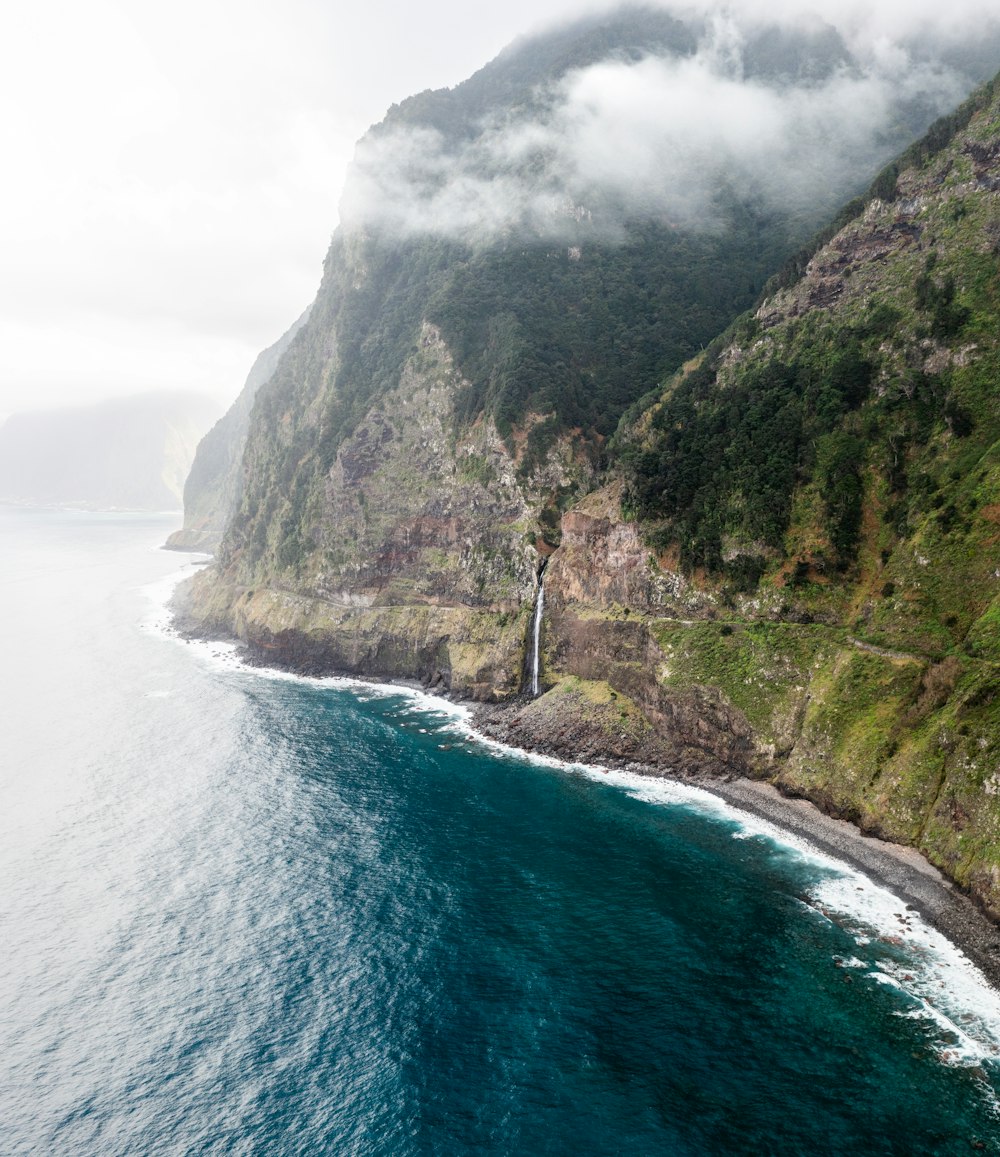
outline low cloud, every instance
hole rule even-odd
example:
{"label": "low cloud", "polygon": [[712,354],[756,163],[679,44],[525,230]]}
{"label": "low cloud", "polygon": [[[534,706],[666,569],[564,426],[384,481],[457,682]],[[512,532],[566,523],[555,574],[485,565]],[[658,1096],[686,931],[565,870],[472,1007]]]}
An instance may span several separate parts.
{"label": "low cloud", "polygon": [[[553,87],[537,92],[530,113],[479,124],[476,135],[457,144],[433,127],[401,125],[372,132],[359,144],[341,204],[341,220],[349,227],[378,228],[399,236],[433,234],[484,241],[517,231],[554,239],[577,235],[581,226],[612,237],[632,218],[657,217],[675,224],[710,226],[717,218],[715,200],[721,186],[771,205],[802,212],[833,208],[906,142],[904,125],[914,128],[959,103],[974,82],[954,61],[959,32],[935,41],[927,25],[934,15],[909,8],[898,24],[859,5],[843,5],[836,24],[789,12],[780,25],[766,19],[751,0],[739,11],[698,17],[699,43],[693,55],[611,59],[567,74]],[[770,66],[761,66],[761,50],[770,51]],[[980,25],[975,36],[981,46],[985,26]]]}

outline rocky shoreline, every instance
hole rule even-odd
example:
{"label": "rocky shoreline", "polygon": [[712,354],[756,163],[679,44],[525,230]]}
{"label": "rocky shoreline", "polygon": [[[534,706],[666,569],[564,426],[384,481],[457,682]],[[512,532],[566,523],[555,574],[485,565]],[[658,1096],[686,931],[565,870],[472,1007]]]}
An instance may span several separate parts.
{"label": "rocky shoreline", "polygon": [[917,911],[928,923],[964,952],[995,989],[1000,990],[1000,929],[974,903],[915,849],[866,835],[851,823],[826,815],[808,800],[784,796],[769,783],[742,778],[703,781],[698,785],[734,806],[770,822],[784,831],[800,837],[819,850],[853,866]]}
{"label": "rocky shoreline", "polygon": [[852,823],[828,815],[807,799],[784,795],[769,782],[750,778],[741,768],[703,758],[698,762],[698,752],[684,752],[678,765],[668,763],[670,752],[650,743],[641,753],[654,759],[635,759],[612,741],[601,748],[596,728],[584,728],[577,734],[570,728],[549,728],[533,733],[526,727],[527,704],[513,705],[476,705],[473,716],[474,728],[485,736],[532,753],[691,783],[735,807],[765,820],[858,870],[891,892],[966,954],[994,988],[1000,991],[1000,928],[964,893],[915,849],[867,835]]}
{"label": "rocky shoreline", "polygon": [[[720,749],[714,731],[707,731],[701,744],[698,726],[677,728],[678,739],[667,739],[661,730],[652,728],[641,714],[629,715],[612,691],[607,701],[588,699],[582,690],[498,703],[473,701],[415,680],[383,675],[376,678],[349,671],[320,670],[295,662],[287,651],[267,652],[239,641],[243,658],[249,665],[276,667],[307,675],[334,674],[419,689],[469,705],[476,733],[511,747],[573,763],[591,764],[694,784],[742,810],[766,820],[861,871],[919,912],[924,920],[967,954],[993,987],[1000,991],[1000,926],[915,849],[867,835],[850,822],[830,816],[806,799],[785,795],[768,782],[753,777],[740,745]],[[173,601],[176,630],[188,638],[205,638],[205,626],[186,615],[186,592],[180,590]],[[696,715],[699,704],[691,702],[683,715]]]}

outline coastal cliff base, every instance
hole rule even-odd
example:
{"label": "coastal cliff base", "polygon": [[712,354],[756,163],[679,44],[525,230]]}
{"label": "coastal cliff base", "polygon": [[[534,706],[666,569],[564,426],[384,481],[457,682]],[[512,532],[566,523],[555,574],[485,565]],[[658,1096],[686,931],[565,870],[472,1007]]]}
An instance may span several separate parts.
{"label": "coastal cliff base", "polygon": [[[868,874],[960,947],[995,987],[1000,988],[1000,933],[982,896],[964,891],[928,861],[921,850],[862,831],[832,804],[832,793],[820,791],[814,803],[804,797],[805,780],[796,783],[787,754],[776,760],[742,714],[708,689],[669,692],[640,679],[638,701],[606,681],[567,674],[554,681],[534,700],[518,694],[511,677],[511,695],[506,702],[487,701],[490,684],[484,680],[474,707],[474,726],[484,736],[514,747],[568,761],[626,769],[639,774],[687,780]],[[333,620],[318,625],[315,608],[273,593],[257,602],[258,616],[206,619],[207,577],[200,575],[178,593],[177,625],[187,633],[235,636],[230,626],[237,625],[248,660],[313,675],[340,674],[406,680],[418,673],[427,687],[462,699],[475,699],[476,682],[461,676],[462,695],[451,691],[450,680],[459,665],[450,658],[446,627],[460,622],[461,616],[435,617],[429,610],[367,609],[335,620],[352,625],[349,633],[338,637]],[[620,682],[623,658],[620,639],[605,658],[610,676]],[[648,627],[632,623],[629,635],[642,638]],[[586,661],[597,663],[596,645]],[[191,597],[200,582],[201,600]]]}
{"label": "coastal cliff base", "polygon": [[310,674],[415,681],[433,691],[478,704],[482,731],[504,743],[573,760],[653,769],[656,774],[738,776],[764,780],[879,839],[914,847],[975,900],[992,919],[1000,919],[1000,775],[994,758],[1000,736],[1000,687],[994,665],[965,656],[938,660],[868,644],[837,623],[788,621],[789,609],[761,603],[755,608],[729,608],[677,588],[639,591],[638,573],[653,573],[637,535],[632,565],[623,557],[614,569],[633,602],[632,608],[615,601],[613,589],[578,603],[583,560],[607,549],[607,536],[622,537],[622,524],[600,519],[589,524],[587,551],[567,532],[545,571],[546,603],[540,641],[541,697],[528,699],[532,603],[513,613],[462,604],[389,604],[333,602],[288,591],[227,585],[214,567],[198,574],[182,596],[178,622],[190,634],[236,638],[253,661]]}

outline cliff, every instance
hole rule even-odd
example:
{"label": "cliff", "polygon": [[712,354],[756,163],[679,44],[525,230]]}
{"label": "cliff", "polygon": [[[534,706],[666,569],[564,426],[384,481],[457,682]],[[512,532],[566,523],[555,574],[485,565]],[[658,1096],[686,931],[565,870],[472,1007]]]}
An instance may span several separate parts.
{"label": "cliff", "polygon": [[[709,757],[772,782],[881,837],[913,845],[1000,917],[1000,649],[997,628],[1000,599],[1000,387],[997,313],[1000,284],[1000,90],[991,84],[882,176],[852,219],[815,251],[800,277],[789,276],[698,363],[689,367],[623,433],[624,481],[589,498],[563,519],[563,541],[546,571],[546,668],[550,680],[585,679],[627,696],[661,733],[678,731],[661,706],[700,697],[701,741]],[[520,716],[529,737],[533,706]]]}
{"label": "cliff", "polygon": [[309,317],[308,308],[278,341],[257,356],[239,395],[234,403],[197,444],[193,457],[189,455],[183,478],[184,526],[170,536],[165,544],[168,549],[203,551],[213,553],[217,548],[228,521],[238,507],[242,491],[241,464],[254,400],[258,391],[273,375],[281,358]]}
{"label": "cliff", "polygon": [[[584,212],[529,233],[509,222],[487,238],[434,232],[423,190],[412,191],[424,231],[363,215],[335,234],[312,315],[257,396],[243,451],[240,495],[213,566],[184,593],[183,620],[190,630],[232,634],[258,659],[310,672],[414,679],[483,704],[481,724],[497,736],[576,758],[611,759],[679,773],[708,771],[765,778],[881,835],[915,845],[1000,917],[1000,743],[998,498],[997,312],[1000,299],[1000,111],[991,85],[909,151],[816,244],[788,264],[753,310],[731,321],[802,236],[803,219],[766,201],[713,203],[711,230],[663,217],[627,222],[610,238]],[[504,117],[536,103],[534,49],[453,90],[406,101],[370,139],[398,144],[401,124],[454,143],[479,130],[484,94],[504,93]],[[540,698],[528,698],[532,619],[544,562]],[[595,52],[592,30],[579,42],[559,41],[565,53]],[[372,155],[362,150],[361,171],[371,192]],[[389,218],[411,203],[390,198]]]}
{"label": "cliff", "polygon": [[[525,639],[540,558],[534,534],[544,493],[586,485],[593,474],[567,439],[529,483],[519,477],[515,459],[489,419],[481,420],[456,437],[450,416],[459,374],[437,330],[425,324],[418,349],[408,358],[397,387],[386,394],[342,443],[315,502],[296,514],[325,545],[322,553],[310,552],[296,570],[294,583],[278,584],[262,568],[248,574],[238,566],[246,545],[227,546],[235,557],[224,574],[214,572],[199,585],[194,606],[202,622],[235,632],[263,656],[313,672],[343,671],[363,675],[414,677],[474,698],[504,698],[519,691]],[[277,543],[278,552],[301,548],[294,539]],[[274,429],[292,424],[282,417]]]}

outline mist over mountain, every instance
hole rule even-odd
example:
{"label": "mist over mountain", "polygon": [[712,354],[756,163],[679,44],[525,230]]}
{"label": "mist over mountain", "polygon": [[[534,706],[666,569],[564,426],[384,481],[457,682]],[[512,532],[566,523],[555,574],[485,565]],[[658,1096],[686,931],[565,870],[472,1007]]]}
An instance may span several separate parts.
{"label": "mist over mountain", "polygon": [[360,142],[340,207],[345,227],[378,229],[399,237],[432,234],[484,244],[506,235],[561,240],[624,238],[630,221],[653,218],[694,228],[719,228],[726,216],[721,200],[729,193],[767,208],[811,216],[831,212],[857,184],[994,69],[1000,37],[997,22],[952,28],[944,46],[936,29],[902,20],[895,28],[858,24],[847,12],[822,18],[804,11],[777,16],[720,5],[697,14],[648,9],[626,10],[611,23],[602,17],[513,46],[467,82],[451,90],[423,93],[398,106]]}
{"label": "mist over mountain", "polygon": [[462,85],[403,101],[362,141],[313,311],[254,400],[241,465],[241,482],[213,568],[194,582],[186,612],[194,629],[238,637],[261,659],[304,671],[413,679],[492,706],[481,721],[500,738],[572,758],[763,777],[895,841],[913,843],[1000,916],[996,754],[1000,749],[997,381],[1000,284],[1000,97],[992,79],[958,104],[1000,60],[996,20],[961,2],[950,12],[848,4],[824,23],[785,9],[765,17],[752,5],[709,16],[639,8],[587,19],[516,44]]}
{"label": "mist over mountain", "polygon": [[[360,141],[312,314],[254,403],[240,485],[227,489],[216,516],[204,509],[196,517],[219,522],[240,511],[221,547],[247,567],[306,566],[321,546],[329,476],[343,447],[398,390],[416,350],[441,340],[457,374],[447,402],[455,432],[487,420],[515,459],[527,500],[550,540],[564,506],[604,463],[607,442],[625,411],[712,339],[758,295],[766,280],[889,158],[1000,62],[1000,23],[965,3],[947,20],[927,7],[901,11],[847,4],[825,18],[788,8],[772,14],[750,3],[700,10],[635,7],[587,17],[515,43],[454,89],[422,92],[396,106]],[[565,456],[567,468],[547,477],[545,464],[555,451]]]}
{"label": "mist over mountain", "polygon": [[217,405],[204,396],[179,392],[156,392],[75,408],[12,414],[0,428],[0,500],[106,509],[171,510],[181,507],[184,481],[190,469],[198,442],[217,413]]}

